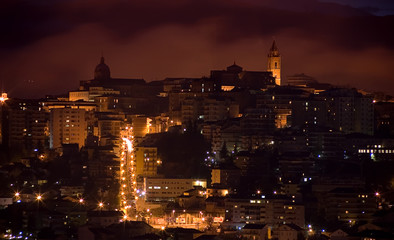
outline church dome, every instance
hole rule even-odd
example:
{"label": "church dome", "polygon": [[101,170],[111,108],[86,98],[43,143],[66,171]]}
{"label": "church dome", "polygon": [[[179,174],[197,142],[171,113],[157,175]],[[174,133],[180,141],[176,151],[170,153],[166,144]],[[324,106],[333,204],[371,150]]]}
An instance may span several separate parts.
{"label": "church dome", "polygon": [[96,66],[94,74],[94,79],[99,80],[109,80],[110,78],[110,70],[108,66],[104,62],[104,57],[101,57],[101,59],[100,63]]}
{"label": "church dome", "polygon": [[242,72],[243,68],[237,65],[236,65],[235,61],[234,64],[230,66],[227,67],[227,71],[229,72],[238,74],[238,73]]}

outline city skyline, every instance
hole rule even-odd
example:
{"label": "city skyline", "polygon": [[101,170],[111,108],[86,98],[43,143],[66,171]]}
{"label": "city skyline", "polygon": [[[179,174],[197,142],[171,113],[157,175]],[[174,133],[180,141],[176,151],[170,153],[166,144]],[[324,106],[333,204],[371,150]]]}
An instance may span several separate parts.
{"label": "city skyline", "polygon": [[76,0],[34,1],[17,0],[6,2],[0,12],[3,36],[0,40],[0,209],[0,239],[211,239],[298,240],[394,240],[394,77],[392,67],[394,60],[394,4],[386,0],[369,1],[365,0],[151,0]]}
{"label": "city skyline", "polygon": [[[334,3],[326,3],[310,0],[294,2],[282,1],[283,5],[274,1],[257,2],[253,1],[217,1],[181,2],[177,1],[155,2],[148,4],[139,1],[123,2],[100,1],[95,3],[91,2],[58,1],[51,3],[33,3],[13,2],[5,5],[4,22],[11,23],[5,26],[5,37],[2,41],[3,53],[0,57],[0,75],[1,87],[13,97],[43,97],[47,94],[61,94],[77,88],[80,80],[92,79],[94,69],[103,53],[114,77],[143,78],[148,82],[169,77],[195,77],[208,76],[210,70],[223,69],[234,62],[248,70],[266,71],[266,56],[273,39],[277,40],[282,56],[282,75],[286,81],[286,76],[302,73],[315,77],[318,81],[344,86],[349,86],[372,91],[382,91],[393,95],[391,64],[394,60],[393,35],[390,31],[393,21],[393,16],[377,16],[366,10],[366,2],[358,3],[354,8]],[[390,9],[392,4],[380,1],[373,4],[383,9]],[[355,3],[351,1],[341,1],[345,4]]]}

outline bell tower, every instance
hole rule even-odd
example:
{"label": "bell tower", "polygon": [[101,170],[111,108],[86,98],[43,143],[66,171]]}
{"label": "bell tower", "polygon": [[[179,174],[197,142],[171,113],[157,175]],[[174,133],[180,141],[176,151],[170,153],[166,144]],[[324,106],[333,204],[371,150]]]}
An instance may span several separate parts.
{"label": "bell tower", "polygon": [[281,85],[281,57],[279,53],[279,50],[276,44],[275,40],[274,40],[269,52],[268,57],[268,64],[267,71],[273,72],[272,73],[273,77],[275,77],[275,82],[277,85]]}

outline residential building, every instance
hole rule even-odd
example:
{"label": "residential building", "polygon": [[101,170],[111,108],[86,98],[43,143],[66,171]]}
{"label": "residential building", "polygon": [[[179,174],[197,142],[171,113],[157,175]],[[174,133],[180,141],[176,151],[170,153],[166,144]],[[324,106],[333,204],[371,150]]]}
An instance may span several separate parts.
{"label": "residential building", "polygon": [[206,189],[206,180],[200,179],[188,179],[166,178],[157,178],[145,177],[143,184],[143,190],[145,193],[145,201],[155,201],[159,202],[164,201],[164,202],[169,201],[174,201],[176,197],[180,196],[186,191],[191,189],[195,186],[200,186]]}
{"label": "residential building", "polygon": [[264,224],[247,224],[242,228],[241,233],[242,237],[248,240],[264,240],[269,239],[268,236],[268,232],[272,231],[269,229],[268,225]]}
{"label": "residential building", "polygon": [[296,240],[305,239],[305,231],[300,227],[295,224],[282,224],[284,225],[280,225],[276,230],[277,233],[275,234],[279,237],[276,239],[281,240]]}
{"label": "residential building", "polygon": [[145,146],[144,144],[140,144],[134,149],[134,153],[136,164],[136,174],[137,176],[148,177],[156,177],[157,175],[157,167],[161,165],[161,161],[158,157],[157,152],[157,147],[149,146]]}
{"label": "residential building", "polygon": [[377,208],[376,195],[372,192],[364,190],[366,189],[361,189],[346,187],[334,189],[327,193],[325,200],[326,202],[326,215],[328,220],[337,220],[343,222],[350,223],[351,225],[361,221],[368,221],[372,220],[372,215],[376,212]]}
{"label": "residential building", "polygon": [[249,223],[258,224],[264,223],[269,224],[292,223],[297,225],[304,226],[305,224],[305,219],[304,206],[291,201],[285,198],[278,197],[274,198],[268,198],[263,195],[263,198],[245,199],[234,199],[230,198],[225,200],[225,225],[235,227],[244,225]]}
{"label": "residential building", "polygon": [[87,126],[88,128],[87,115],[85,109],[73,108],[55,108],[50,110],[50,148],[55,149],[60,147],[64,144],[68,144],[77,143],[80,148],[85,145],[85,141],[87,136]]}
{"label": "residential building", "polygon": [[35,149],[43,150],[46,147],[48,147],[49,131],[49,114],[44,109],[40,102],[32,100],[7,99],[7,104],[2,106],[2,137],[3,143],[8,145],[10,147],[31,152]]}

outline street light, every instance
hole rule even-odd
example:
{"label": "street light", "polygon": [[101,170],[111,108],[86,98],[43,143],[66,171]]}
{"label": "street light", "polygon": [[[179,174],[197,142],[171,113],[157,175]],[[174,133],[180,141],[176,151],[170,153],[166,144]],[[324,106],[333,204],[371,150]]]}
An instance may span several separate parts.
{"label": "street light", "polygon": [[0,102],[3,103],[7,100],[8,100],[8,98],[7,93],[2,93],[0,97]]}
{"label": "street light", "polygon": [[41,201],[42,199],[42,195],[38,194],[36,197],[36,199],[37,201]]}

